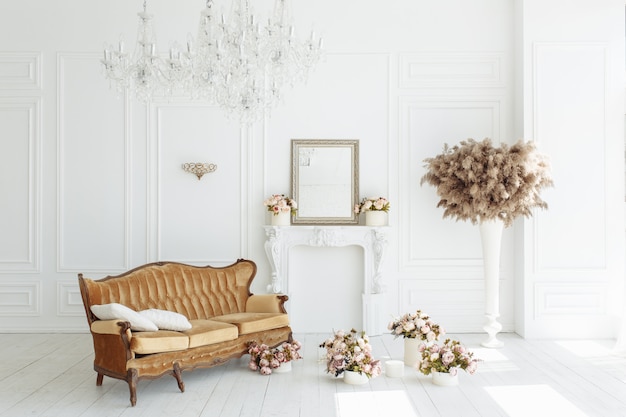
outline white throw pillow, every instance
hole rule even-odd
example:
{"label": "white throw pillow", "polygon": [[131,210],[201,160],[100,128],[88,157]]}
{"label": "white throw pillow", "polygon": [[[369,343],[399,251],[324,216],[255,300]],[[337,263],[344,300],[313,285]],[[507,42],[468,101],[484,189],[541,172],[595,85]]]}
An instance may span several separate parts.
{"label": "white throw pillow", "polygon": [[141,311],[138,313],[151,321],[160,329],[166,330],[181,331],[190,330],[192,326],[188,319],[183,314],[165,310],[151,309]]}
{"label": "white throw pillow", "polygon": [[109,320],[118,319],[130,322],[132,330],[139,331],[157,331],[158,329],[157,325],[144,316],[133,310],[119,303],[110,303],[112,304],[98,305],[91,305],[91,311],[101,320]]}

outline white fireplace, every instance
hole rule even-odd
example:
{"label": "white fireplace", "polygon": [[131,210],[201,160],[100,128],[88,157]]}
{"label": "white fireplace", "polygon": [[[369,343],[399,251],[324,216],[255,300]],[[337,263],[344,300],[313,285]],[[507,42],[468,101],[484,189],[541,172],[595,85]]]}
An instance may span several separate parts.
{"label": "white fireplace", "polygon": [[[386,332],[386,320],[388,313],[385,309],[385,297],[386,287],[382,269],[388,244],[387,236],[389,227],[348,226],[317,226],[265,226],[266,237],[265,248],[272,272],[271,283],[267,286],[270,292],[291,295],[292,288],[297,287],[292,280],[298,279],[290,275],[290,252],[293,247],[302,245],[314,247],[339,248],[354,245],[359,246],[363,249],[362,304],[362,313],[363,329],[370,335],[378,335]],[[297,299],[303,294],[292,294]]]}

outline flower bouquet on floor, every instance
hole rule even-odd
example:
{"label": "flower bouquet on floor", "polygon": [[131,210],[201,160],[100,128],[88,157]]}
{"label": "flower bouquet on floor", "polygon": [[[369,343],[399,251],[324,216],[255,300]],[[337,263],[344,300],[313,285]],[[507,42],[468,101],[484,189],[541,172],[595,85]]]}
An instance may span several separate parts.
{"label": "flower bouquet on floor", "polygon": [[459,382],[457,378],[458,369],[464,370],[471,375],[475,373],[480,359],[474,358],[470,351],[457,340],[446,339],[443,345],[436,344],[428,345],[424,343],[420,344],[419,349],[421,356],[416,365],[417,370],[426,375],[433,374],[433,382],[438,385],[455,385]]}
{"label": "flower bouquet on floor", "polygon": [[429,343],[432,343],[445,334],[445,329],[436,323],[426,314],[419,309],[414,313],[408,313],[396,318],[388,324],[388,330],[397,338],[402,336],[405,342],[404,347],[404,361],[406,366],[415,366],[419,355],[418,348],[421,341]]}
{"label": "flower bouquet on floor", "polygon": [[265,344],[259,344],[253,341],[248,344],[248,352],[250,356],[249,368],[254,371],[258,371],[264,375],[270,375],[272,371],[279,372],[278,370],[287,364],[291,365],[291,361],[303,358],[299,352],[301,348],[300,342],[293,340],[291,343],[287,342],[282,343],[279,347],[271,348]]}
{"label": "flower bouquet on floor", "polygon": [[353,328],[347,333],[342,330],[336,331],[333,336],[322,343],[320,347],[326,349],[326,371],[338,376],[345,372],[344,380],[349,383],[356,383],[354,382],[349,382],[347,374],[352,372],[363,376],[360,383],[367,382],[368,379],[381,375],[382,370],[381,365],[379,360],[375,360],[372,355],[372,347],[367,336],[364,331],[358,332]]}

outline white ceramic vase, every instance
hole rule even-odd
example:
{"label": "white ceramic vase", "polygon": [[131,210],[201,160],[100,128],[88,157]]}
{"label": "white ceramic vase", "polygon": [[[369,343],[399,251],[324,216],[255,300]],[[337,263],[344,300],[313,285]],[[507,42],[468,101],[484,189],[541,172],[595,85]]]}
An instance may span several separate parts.
{"label": "white ceramic vase", "polygon": [[415,367],[419,358],[419,350],[418,350],[421,340],[417,338],[404,338],[404,363],[406,366]]}
{"label": "white ceramic vase", "polygon": [[273,373],[284,373],[291,372],[292,368],[292,362],[290,361],[286,362],[281,363],[279,367],[272,370]]}
{"label": "white ceramic vase", "polygon": [[387,212],[378,210],[378,211],[373,210],[365,211],[365,226],[387,226]]}
{"label": "white ceramic vase", "polygon": [[458,373],[452,376],[450,373],[438,372],[432,372],[432,378],[433,384],[440,386],[454,386],[458,385]]}
{"label": "white ceramic vase", "polygon": [[502,325],[496,320],[500,316],[499,307],[499,269],[501,242],[503,227],[503,222],[497,218],[493,220],[482,221],[479,227],[481,238],[484,268],[485,308],[486,323],[483,328],[488,335],[488,339],[481,343],[483,347],[496,348],[502,347],[503,343],[496,338],[497,333],[502,329]]}
{"label": "white ceramic vase", "polygon": [[343,372],[344,377],[343,378],[343,379],[345,383],[353,385],[361,385],[367,383],[369,379],[366,374],[353,371],[349,371],[347,370]]}
{"label": "white ceramic vase", "polygon": [[271,225],[274,226],[290,226],[291,214],[290,212],[281,212],[277,214],[271,214]]}

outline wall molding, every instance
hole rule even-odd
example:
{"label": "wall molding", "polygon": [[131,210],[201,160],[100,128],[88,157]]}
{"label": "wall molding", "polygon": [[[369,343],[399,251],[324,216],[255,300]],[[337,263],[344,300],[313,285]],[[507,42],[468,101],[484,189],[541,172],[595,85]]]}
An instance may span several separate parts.
{"label": "wall molding", "polygon": [[41,316],[41,308],[42,296],[41,289],[42,283],[38,280],[26,280],[22,281],[14,281],[0,282],[0,316],[24,317]]}
{"label": "wall molding", "polygon": [[[26,234],[28,237],[27,248],[21,259],[7,259],[0,255],[0,273],[28,273],[39,272],[40,257],[41,215],[41,126],[41,97],[0,97],[0,112],[20,112],[26,114],[27,123],[23,128],[23,133],[28,139],[26,160],[24,160],[28,172],[26,182],[22,187],[27,190],[28,221]],[[4,132],[9,137],[17,137],[16,132]]]}
{"label": "wall molding", "polygon": [[40,90],[42,87],[42,72],[41,68],[42,56],[42,52],[0,52],[0,90]]}
{"label": "wall molding", "polygon": [[411,132],[411,111],[418,109],[437,110],[444,112],[448,110],[466,110],[470,111],[483,110],[489,112],[491,120],[491,139],[496,143],[500,143],[502,132],[505,131],[503,118],[501,114],[504,103],[504,97],[498,96],[444,97],[428,97],[400,96],[398,105],[399,111],[399,143],[398,147],[401,157],[399,161],[399,202],[397,206],[400,207],[400,224],[407,225],[399,229],[400,272],[413,272],[427,266],[456,267],[474,267],[482,264],[482,258],[470,259],[455,259],[447,257],[432,259],[412,256],[413,251],[411,243],[412,236],[420,235],[412,221],[411,213],[415,208],[410,205],[415,193],[414,188],[419,186],[419,178],[413,168],[423,165],[423,160],[414,160],[417,154],[414,148],[420,145],[413,141],[418,132]]}
{"label": "wall molding", "polygon": [[558,317],[566,315],[570,317],[577,316],[605,315],[609,304],[608,299],[608,284],[588,283],[580,283],[566,282],[562,283],[550,282],[534,283],[534,319],[539,319],[549,316]]}
{"label": "wall molding", "polygon": [[[196,110],[204,108],[218,110],[216,106],[202,102],[190,101],[184,98],[164,102],[156,101],[148,104],[147,113],[147,136],[148,140],[147,149],[147,182],[147,230],[146,234],[148,262],[158,261],[166,258],[171,259],[170,255],[164,254],[163,221],[163,179],[164,167],[162,166],[164,154],[163,148],[164,142],[162,127],[164,120],[164,113],[169,109],[187,108]],[[249,225],[246,208],[248,204],[249,187],[246,183],[249,175],[247,165],[242,165],[251,161],[252,147],[247,146],[246,142],[252,133],[250,127],[238,127],[238,140],[241,145],[237,163],[242,164],[240,172],[239,193],[242,207],[238,211],[238,222],[241,226],[238,236],[242,239],[247,237]],[[245,241],[240,240],[236,257],[222,258],[175,257],[177,262],[200,265],[229,265],[238,257],[247,256],[247,247]],[[223,172],[226,167],[220,167],[220,163],[215,161],[218,165],[218,173]]]}
{"label": "wall molding", "polygon": [[57,316],[83,316],[85,313],[79,287],[76,280],[57,280],[57,298],[56,296],[57,304]]}
{"label": "wall molding", "polygon": [[505,83],[503,79],[505,56],[503,52],[426,52],[422,53],[404,53],[399,55],[399,88],[403,89],[416,88],[434,88],[447,89],[470,88],[505,88]]}
{"label": "wall molding", "polygon": [[67,80],[66,69],[72,62],[82,61],[88,63],[97,62],[100,55],[93,53],[64,53],[57,53],[57,185],[57,272],[110,273],[116,271],[124,271],[129,269],[132,246],[130,228],[131,206],[131,177],[132,173],[131,160],[131,143],[129,123],[131,119],[129,106],[126,101],[124,108],[124,197],[124,236],[123,240],[124,252],[122,263],[117,265],[89,265],[67,264],[64,260],[64,253],[66,237],[64,227],[64,215],[66,208],[63,202],[65,180],[66,176],[65,170],[66,138],[67,127],[65,121],[66,108],[65,104],[67,92],[66,85],[70,84]]}
{"label": "wall molding", "polygon": [[[556,152],[571,141],[571,134],[578,135],[576,143],[579,147],[588,146],[588,151],[581,149],[570,151],[570,163],[601,167],[598,171],[589,170],[587,175],[595,175],[590,181],[597,179],[606,183],[610,156],[607,152],[607,143],[613,140],[607,137],[607,121],[610,117],[609,89],[610,79],[609,44],[604,42],[533,42],[532,47],[532,138],[545,148],[550,148]],[[607,229],[607,208],[610,204],[606,184],[601,187],[594,187],[587,190],[598,194],[585,197],[598,203],[592,206],[588,204],[585,210],[567,212],[573,216],[568,220],[580,223],[585,218],[593,231],[587,238],[598,243],[584,249],[585,257],[581,253],[568,258],[549,258],[551,247],[560,231],[552,230],[548,218],[550,214],[536,216],[533,222],[533,249],[532,264],[533,274],[555,277],[562,275],[584,275],[594,271],[604,276],[608,273],[609,261],[607,257],[611,234]],[[563,115],[561,107],[553,103],[554,98],[560,91],[555,91],[554,81],[567,80],[567,76],[579,79],[591,70],[603,73],[603,79],[593,78],[595,83],[587,82],[587,101],[575,104],[573,114]],[[579,181],[580,170],[575,170],[568,180]],[[556,65],[554,55],[564,53],[569,60],[560,59]],[[574,198],[576,193],[565,187],[561,193],[569,193],[569,198]],[[576,126],[585,133],[572,132],[569,125]],[[570,117],[573,121],[564,129],[560,128]],[[585,117],[583,125],[575,121]],[[582,236],[587,233],[583,230],[577,234]],[[564,223],[569,219],[561,218]],[[554,179],[558,187],[558,178]],[[595,110],[602,114],[594,114]]]}

